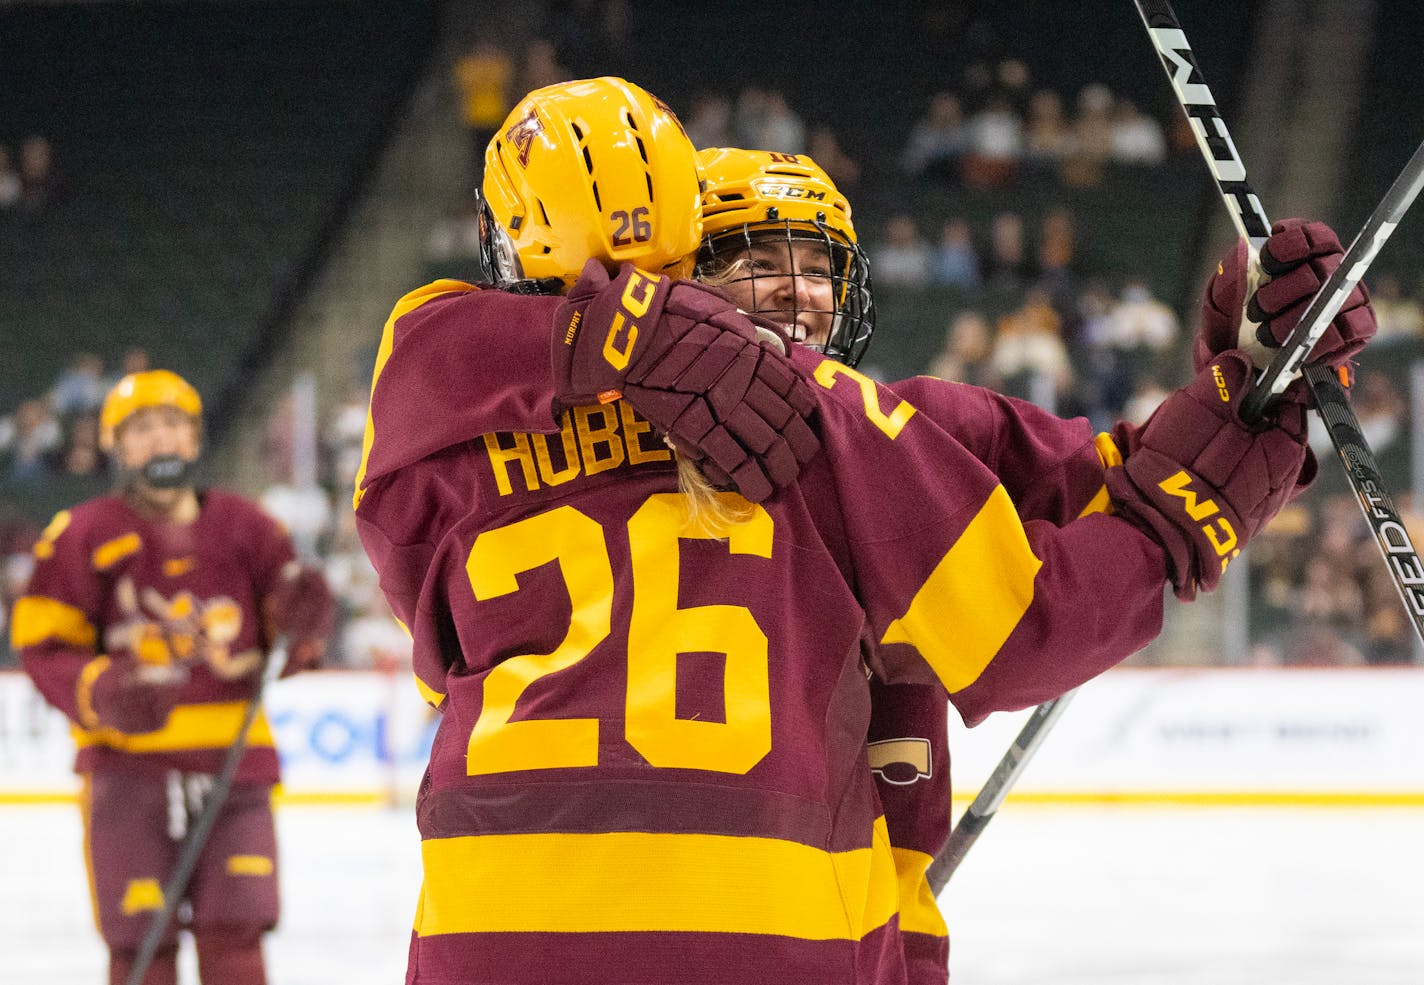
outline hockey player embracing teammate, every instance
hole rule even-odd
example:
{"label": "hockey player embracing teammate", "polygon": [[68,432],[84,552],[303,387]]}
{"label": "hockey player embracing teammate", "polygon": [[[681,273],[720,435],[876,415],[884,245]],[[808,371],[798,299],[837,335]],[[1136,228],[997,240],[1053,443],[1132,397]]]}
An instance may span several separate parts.
{"label": "hockey player embracing teammate", "polygon": [[[411,942],[408,983],[898,983],[942,980],[943,926],[923,877],[941,827],[887,824],[886,760],[869,746],[875,688],[907,685],[972,722],[1054,697],[1116,664],[1159,633],[1165,584],[1186,598],[1217,583],[1224,567],[1312,470],[1297,398],[1269,426],[1247,429],[1235,415],[1253,367],[1237,346],[1247,308],[1245,271],[1226,264],[1213,285],[1196,380],[1170,397],[1146,425],[1103,436],[984,391],[929,381],[880,386],[843,361],[864,348],[869,291],[848,215],[760,200],[719,226],[693,148],[668,108],[625,80],[602,78],[538,89],[516,107],[486,154],[484,235],[496,286],[440,281],[400,299],[383,332],[373,383],[366,453],[354,496],[359,530],[396,615],[412,630],[417,686],[442,716],[417,804],[425,877]],[[1280,289],[1257,304],[1272,338],[1334,253],[1319,225],[1289,225],[1268,246]],[[1374,330],[1362,299],[1318,358],[1344,361]],[[736,293],[744,269],[790,285],[763,295],[830,299],[797,307]],[[749,188],[790,184],[754,152],[743,152]],[[711,287],[686,279],[700,246]]]}

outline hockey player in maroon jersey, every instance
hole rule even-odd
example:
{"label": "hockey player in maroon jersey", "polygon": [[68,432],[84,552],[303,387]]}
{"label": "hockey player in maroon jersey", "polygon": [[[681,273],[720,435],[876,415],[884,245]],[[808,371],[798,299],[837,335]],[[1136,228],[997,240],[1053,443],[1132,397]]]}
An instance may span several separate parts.
{"label": "hockey player in maroon jersey", "polygon": [[[287,534],[255,505],[228,492],[196,488],[192,476],[201,441],[201,398],[185,380],[165,370],[127,375],[112,389],[101,409],[101,439],[120,471],[121,489],[57,514],[35,547],[36,566],[26,593],[13,608],[12,643],[41,694],[73,721],[90,879],[99,929],[110,951],[109,982],[125,983],[186,836],[237,730],[267,653],[279,636],[289,639],[288,672],[317,664],[331,628],[334,603],[320,572],[296,561]],[[278,891],[271,789],[278,779],[278,760],[267,721],[256,718],[232,789],[209,836],[186,895],[201,979],[207,985],[260,985],[265,981],[261,937],[278,919]],[[172,985],[176,980],[177,927],[173,927],[147,970],[146,985]]]}
{"label": "hockey player in maroon jersey", "polygon": [[[848,200],[809,156],[715,147],[698,153],[703,177],[704,244],[699,256],[698,277],[724,289],[743,309],[777,321],[789,335],[853,367],[866,350],[875,326],[868,260],[859,247]],[[1085,419],[1063,420],[1033,405],[980,388],[923,376],[887,385],[968,448],[1005,485],[1020,516],[1064,525],[1079,517],[1112,509],[1105,478],[1120,454],[1106,435],[1095,436]],[[940,914],[924,881],[925,867],[947,840],[950,828],[946,703],[937,687],[872,683],[871,762],[901,876],[901,922],[911,983],[923,985],[947,981],[948,941]],[[1272,245],[1292,262],[1273,261],[1278,280],[1255,303],[1276,313],[1305,303],[1330,271],[1320,259],[1341,253],[1333,233],[1318,223],[1303,228],[1318,242],[1288,242],[1287,225]],[[1245,249],[1237,248],[1214,281],[1196,346],[1198,371],[1217,353],[1243,344],[1237,334],[1245,307]],[[1323,351],[1334,360],[1349,359],[1374,331],[1365,294],[1352,296]],[[1134,428],[1117,431],[1125,448],[1132,445]],[[1283,276],[1302,265],[1305,269],[1288,281]]]}
{"label": "hockey player in maroon jersey", "polygon": [[[358,524],[395,610],[413,629],[417,683],[444,715],[418,806],[427,876],[412,941],[409,981],[905,981],[894,858],[877,805],[865,746],[869,698],[863,668],[891,682],[937,682],[971,723],[998,707],[1023,707],[1065,690],[1132,652],[1158,631],[1166,561],[1161,545],[1132,524],[1095,512],[1062,526],[1019,519],[1007,492],[983,463],[907,403],[843,366],[798,349],[792,356],[817,388],[822,454],[807,460],[799,482],[757,505],[724,496],[742,519],[725,526],[691,523],[670,457],[629,402],[659,414],[693,405],[722,379],[693,367],[728,334],[746,340],[752,332],[716,294],[668,278],[626,266],[615,280],[591,263],[556,314],[553,382],[562,418],[548,419],[543,365],[495,338],[519,310],[518,299],[450,282],[407,296],[391,316],[378,359],[365,464],[356,495]],[[609,173],[604,139],[654,158],[627,130],[649,138],[648,110],[636,106],[611,136],[590,125],[591,107],[559,105],[547,89],[523,103],[488,160],[520,185],[507,203],[491,199],[507,262],[531,267],[550,251],[513,242],[530,221],[596,240],[602,224],[562,222],[579,190],[531,187],[534,161],[582,150],[590,185]],[[1274,455],[1279,472],[1191,487],[1226,503],[1247,534],[1294,484],[1305,457],[1301,436],[1272,428],[1237,449],[1249,468]],[[494,370],[525,376],[500,398],[484,385]],[[1239,368],[1219,369],[1228,395],[1239,404]],[[733,343],[732,372],[748,373]],[[498,414],[505,433],[480,431]],[[1222,415],[1212,433],[1240,427]]]}

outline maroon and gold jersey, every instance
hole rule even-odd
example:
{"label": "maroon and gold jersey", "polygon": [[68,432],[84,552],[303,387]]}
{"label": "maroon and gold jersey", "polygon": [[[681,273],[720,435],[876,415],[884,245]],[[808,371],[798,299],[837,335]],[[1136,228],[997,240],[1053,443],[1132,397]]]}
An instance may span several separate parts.
{"label": "maroon and gold jersey", "polygon": [[[947,740],[948,708],[942,689],[934,685],[888,684],[872,680],[869,756],[901,881],[900,922],[910,985],[940,985],[948,980],[948,938],[945,924],[923,877],[926,858],[933,858],[945,845],[952,829],[950,756]],[[1031,404],[983,388],[927,377],[917,377],[887,385],[890,390],[954,437],[998,478],[1022,519],[1045,520],[1060,525],[1108,507],[1103,471],[1114,459],[1115,448],[1094,434],[1086,419],[1061,419]]]}
{"label": "maroon and gold jersey", "polygon": [[[118,496],[93,499],[57,515],[35,547],[37,563],[27,591],[14,608],[12,639],[24,666],[45,698],[71,718],[78,749],[76,770],[217,772],[240,726],[253,685],[251,673],[227,679],[212,670],[254,666],[269,645],[259,614],[260,600],[270,593],[293,554],[289,539],[277,523],[255,505],[233,494],[215,490],[201,492],[198,518],[189,525],[144,518]],[[111,669],[106,644],[136,620],[155,620],[167,614],[174,625],[188,619],[207,636],[203,649],[208,662],[193,662],[178,703],[159,732],[123,734],[98,722],[88,698],[98,676]],[[276,782],[278,774],[277,758],[267,721],[260,715],[251,728],[248,747],[237,777],[239,782]]]}
{"label": "maroon and gold jersey", "polygon": [[[390,318],[378,357],[365,459],[356,494],[357,524],[396,615],[412,630],[417,686],[443,714],[418,804],[425,877],[412,946],[409,982],[905,982],[901,928],[925,927],[927,912],[900,913],[904,897],[933,909],[921,866],[897,865],[870,771],[868,678],[937,687],[971,724],[995,710],[1028,707],[1077,685],[1144,645],[1159,631],[1165,566],[1160,549],[1131,525],[1099,513],[1066,526],[1020,518],[1008,493],[981,460],[908,402],[846,367],[799,349],[795,361],[819,393],[822,451],[795,485],[757,507],[724,493],[747,517],[725,528],[690,519],[669,451],[625,402],[574,409],[544,429],[482,430],[481,408],[519,419],[520,407],[537,410],[552,308],[446,281],[406,297]],[[481,385],[484,360],[512,361],[481,327],[513,317],[542,330],[523,396],[502,407]]]}

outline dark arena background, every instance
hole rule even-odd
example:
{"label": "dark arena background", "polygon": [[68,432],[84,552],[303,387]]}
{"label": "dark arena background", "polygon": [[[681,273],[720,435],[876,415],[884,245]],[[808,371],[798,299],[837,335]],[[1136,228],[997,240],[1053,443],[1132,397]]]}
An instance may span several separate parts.
{"label": "dark arena background", "polygon": [[[389,613],[356,536],[350,507],[377,341],[400,295],[437,277],[481,280],[473,205],[492,124],[467,118],[467,104],[490,98],[506,112],[528,89],[567,79],[620,74],[661,96],[700,147],[732,145],[811,155],[847,193],[872,272],[879,328],[862,368],[883,381],[925,373],[989,386],[1107,430],[1116,419],[1140,420],[1187,378],[1203,285],[1235,234],[1133,3],[917,2],[324,2],[0,2],[0,621],[24,588],[39,535],[55,512],[112,487],[114,471],[97,444],[97,407],[110,383],[135,366],[175,369],[204,395],[204,479],[259,499],[325,569],[341,601],[331,670],[277,686],[269,700],[283,755],[284,923],[270,947],[274,983],[398,982],[419,876],[411,802],[431,727],[409,677],[409,644]],[[1410,984],[1424,981],[1424,871],[1411,844],[1424,819],[1424,656],[1326,435],[1316,434],[1321,478],[1254,540],[1214,594],[1170,610],[1162,638],[1084,690],[942,901],[953,937],[952,981],[981,985],[1054,982]],[[1180,0],[1175,9],[1268,214],[1326,219],[1347,245],[1424,136],[1424,11],[1407,0]],[[46,710],[0,641],[0,983],[98,982],[104,956],[89,919],[65,723]],[[1351,401],[1407,526],[1424,536],[1424,205],[1405,217],[1366,275],[1381,328],[1359,367]],[[956,811],[966,805],[1023,718],[1008,715],[954,736]]]}

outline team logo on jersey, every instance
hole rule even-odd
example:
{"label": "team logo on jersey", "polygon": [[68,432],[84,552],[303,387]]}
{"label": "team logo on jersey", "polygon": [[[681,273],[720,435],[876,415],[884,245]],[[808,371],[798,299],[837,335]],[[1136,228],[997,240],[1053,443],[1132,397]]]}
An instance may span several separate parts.
{"label": "team logo on jersey", "polygon": [[870,769],[885,782],[897,786],[909,785],[932,776],[931,747],[927,739],[916,737],[881,740],[867,743]]}
{"label": "team logo on jersey", "polygon": [[516,150],[519,162],[522,167],[527,167],[535,138],[546,129],[535,108],[531,106],[527,114],[508,128],[505,133],[505,138]]}
{"label": "team logo on jersey", "polygon": [[115,599],[124,618],[105,633],[105,645],[107,650],[126,649],[141,663],[166,666],[180,663],[205,662],[217,677],[229,680],[249,674],[261,663],[261,652],[255,649],[233,654],[232,645],[240,636],[244,619],[241,607],[232,599],[224,596],[201,599],[186,591],[180,591],[170,598],[151,587],[137,588],[130,577],[123,577],[115,586]]}

